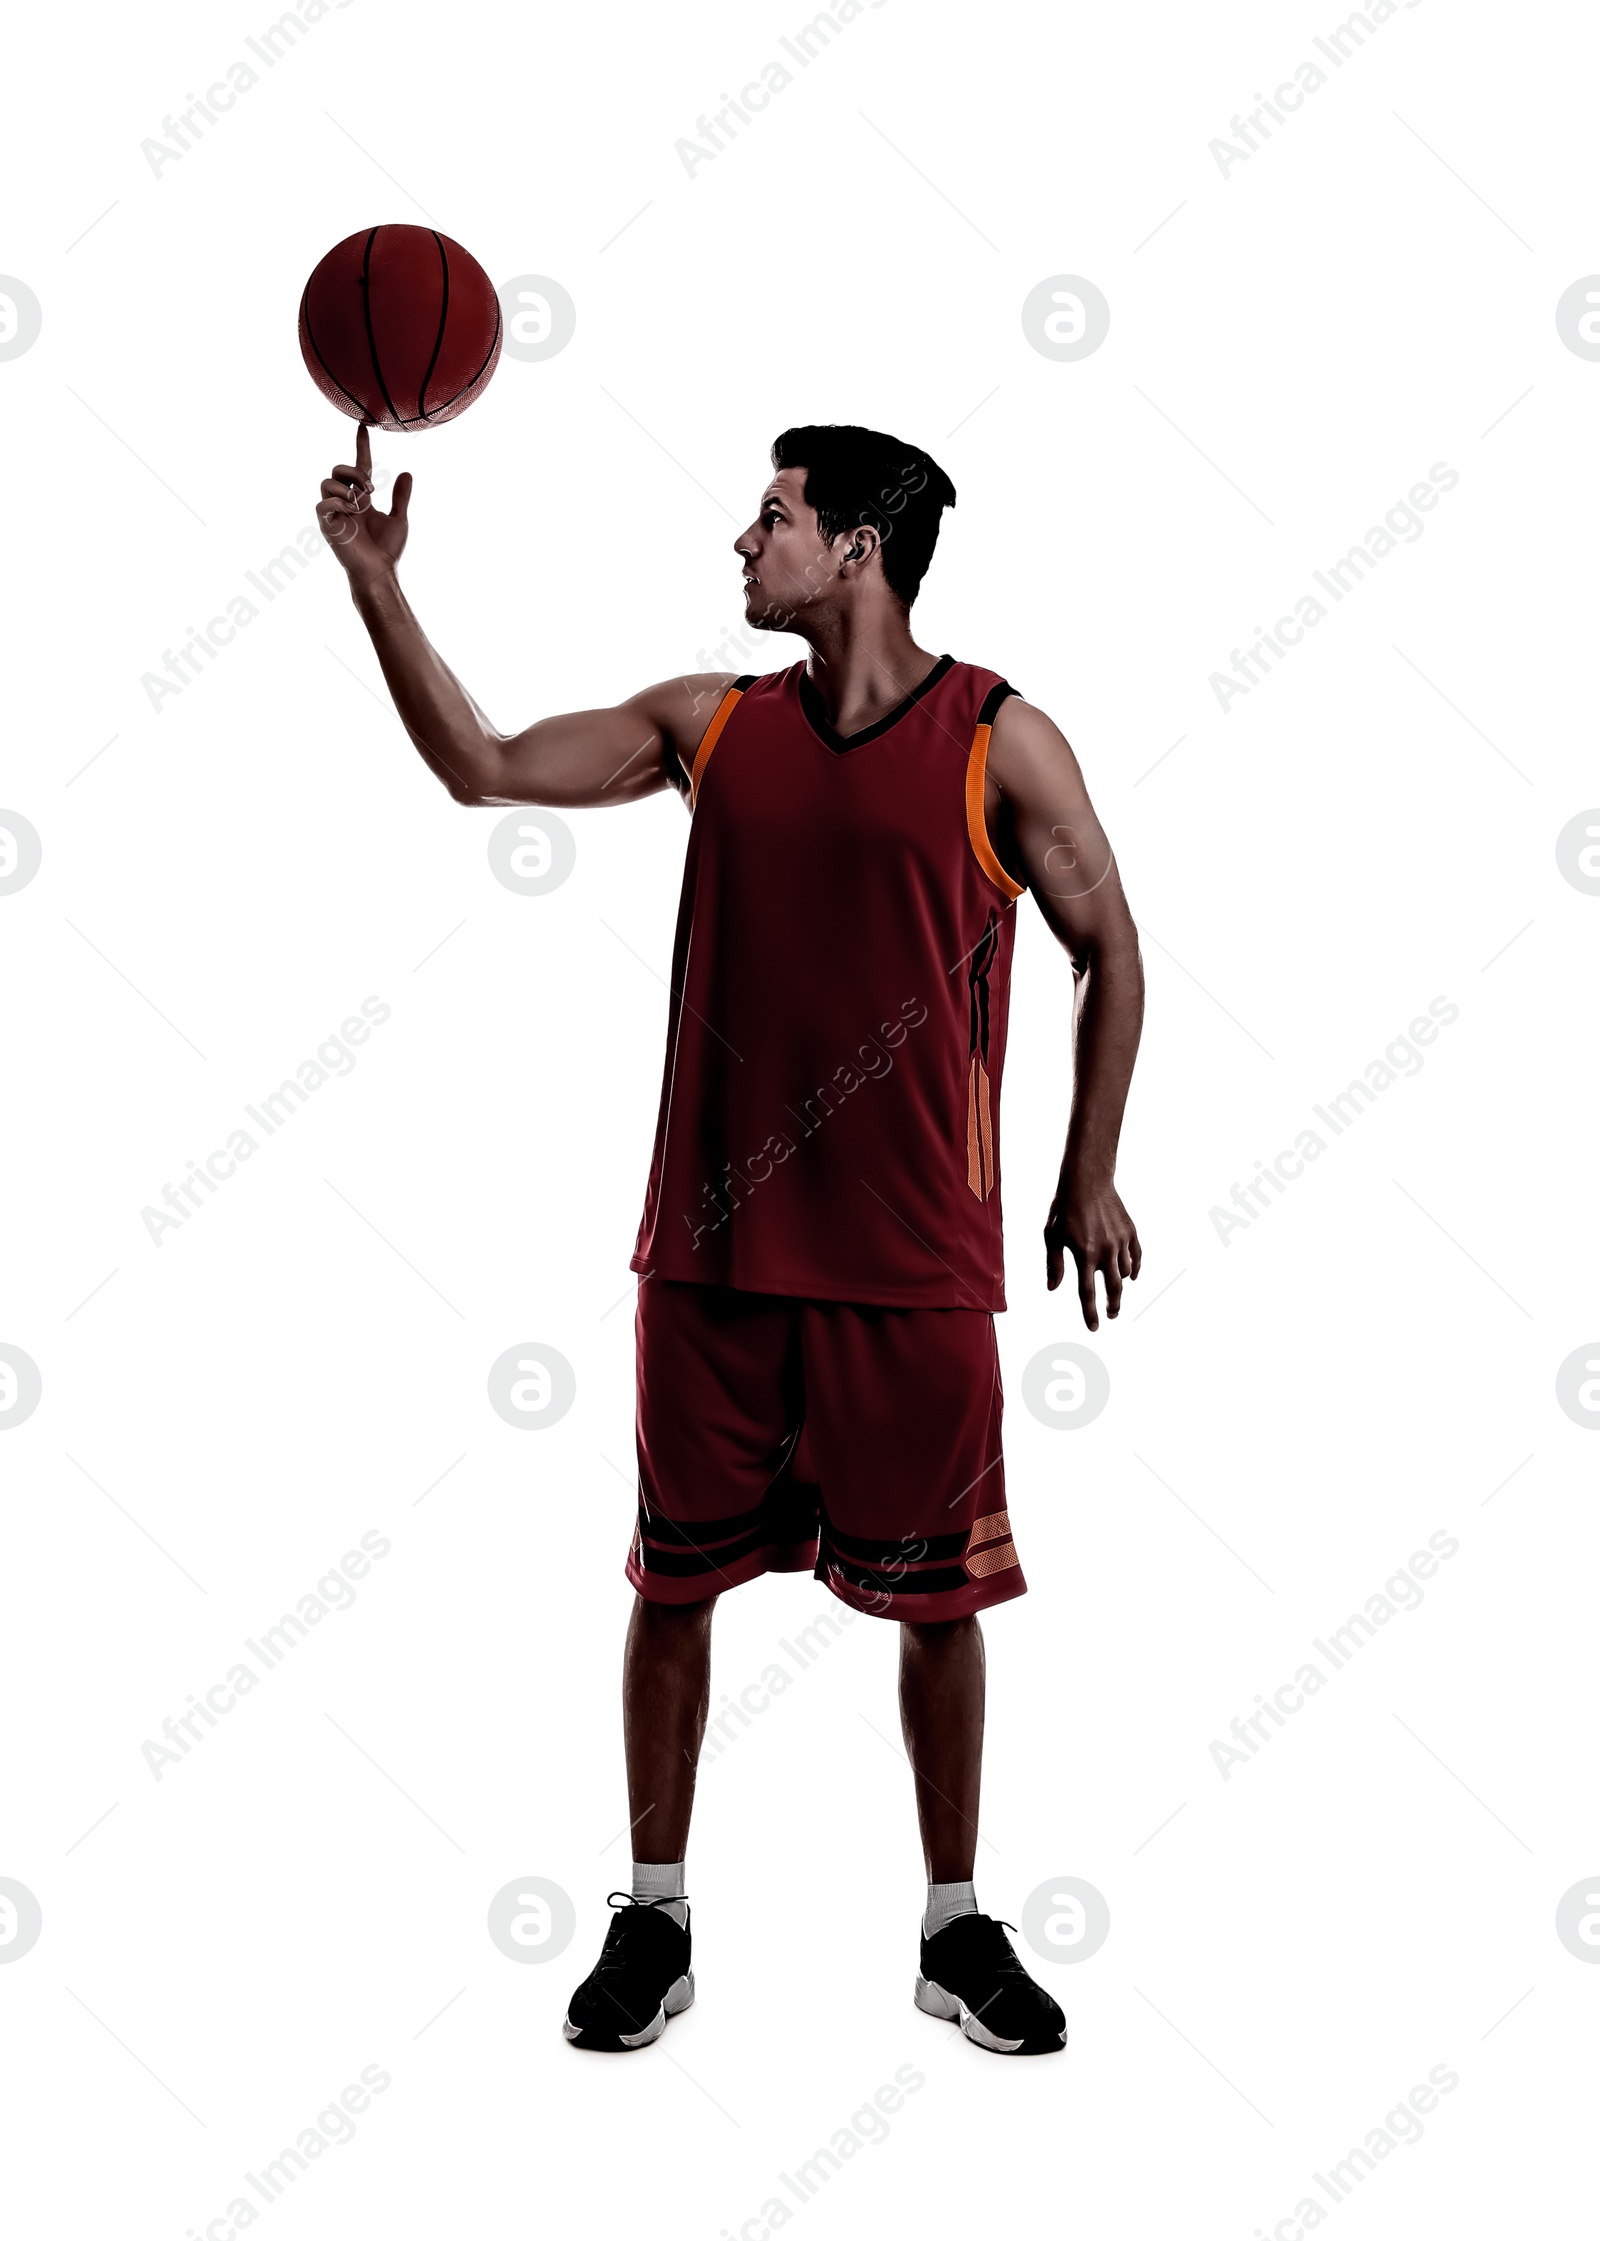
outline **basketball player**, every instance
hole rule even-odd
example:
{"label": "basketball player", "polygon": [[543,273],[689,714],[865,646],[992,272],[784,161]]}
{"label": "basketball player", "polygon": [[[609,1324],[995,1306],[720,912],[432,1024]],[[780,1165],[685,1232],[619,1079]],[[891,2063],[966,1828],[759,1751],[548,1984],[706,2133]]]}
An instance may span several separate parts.
{"label": "basketball player", "polygon": [[574,2046],[618,2050],[649,2044],[695,1996],[683,1860],[708,1705],[711,1618],[718,1595],[770,1571],[810,1571],[851,1608],[900,1623],[900,1705],[929,1879],[915,2000],[984,2048],[1017,2055],[1058,2051],[1067,2036],[1060,2007],[1024,1972],[1001,1923],[978,1911],[973,1878],[985,1695],[980,1611],[1026,1590],[1005,1507],[995,1312],[1004,1307],[998,1112],[1016,903],[1030,889],[1075,974],[1073,1100],[1059,1184],[1044,1227],[1046,1282],[1054,1290],[1071,1253],[1086,1326],[1117,1312],[1141,1248],[1112,1176],[1141,1022],[1143,970],[1116,868],[1072,751],[1056,726],[991,670],[924,650],[909,615],[954,487],[925,452],[853,426],[792,428],[779,437],[755,519],[735,540],[749,625],[800,637],[808,658],[767,675],[689,674],[647,688],[616,706],[548,717],[513,735],[494,728],[424,636],[397,582],[412,476],[397,477],[390,514],[374,511],[366,426],[356,456],[323,483],[319,512],[413,744],[460,803],[600,807],[675,788],[691,818],[674,955],[659,1122],[636,1250],[638,1518],[625,1568],[635,1593],[624,1658],[625,1752],[635,1861],[595,1969],[573,1995],[564,2028]]}

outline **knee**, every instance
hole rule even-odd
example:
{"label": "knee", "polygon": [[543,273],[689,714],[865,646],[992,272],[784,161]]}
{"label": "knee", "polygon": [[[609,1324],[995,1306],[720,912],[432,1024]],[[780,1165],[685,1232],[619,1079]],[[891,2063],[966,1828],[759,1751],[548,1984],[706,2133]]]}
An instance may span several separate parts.
{"label": "knee", "polygon": [[901,1621],[902,1642],[908,1650],[938,1652],[969,1642],[975,1637],[981,1640],[981,1631],[976,1613],[959,1619],[936,1621]]}
{"label": "knee", "polygon": [[713,1595],[695,1603],[669,1604],[651,1601],[636,1592],[634,1619],[636,1624],[659,1638],[686,1638],[708,1628],[717,1597]]}

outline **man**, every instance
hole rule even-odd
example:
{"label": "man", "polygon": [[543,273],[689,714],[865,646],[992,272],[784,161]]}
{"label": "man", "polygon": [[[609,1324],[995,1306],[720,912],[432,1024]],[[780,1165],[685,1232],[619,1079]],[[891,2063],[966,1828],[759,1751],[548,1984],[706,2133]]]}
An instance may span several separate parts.
{"label": "man", "polygon": [[736,539],[749,624],[801,637],[808,660],[769,675],[687,674],[609,708],[549,717],[512,736],[496,731],[427,642],[397,583],[412,476],[397,478],[391,514],[373,511],[367,428],[324,485],[319,511],[412,742],[461,803],[611,806],[675,787],[692,816],[673,964],[665,1077],[637,1251],[639,1511],[626,1571],[636,1593],[624,1658],[625,1750],[636,1860],[596,1968],[573,1996],[564,2028],[573,2045],[618,2051],[650,2043],[694,1997],[684,1863],[699,1751],[708,1715],[710,1622],[717,1595],[769,1570],[810,1570],[849,1606],[901,1624],[901,1711],[929,1880],[915,2001],[987,2049],[1021,2055],[1061,2049],[1062,2011],[1024,1972],[1001,1924],[977,1910],[973,1879],[985,1701],[980,1610],[1026,1590],[1004,1503],[994,1312],[1003,1308],[998,1102],[1017,899],[1030,889],[1075,972],[1075,1090],[1059,1184],[1043,1234],[1051,1290],[1072,1253],[1086,1326],[1098,1328],[1097,1277],[1114,1317],[1141,1250],[1113,1183],[1116,1146],[1143,1013],[1139,946],[1110,851],[1065,738],[997,674],[919,648],[909,614],[954,488],[927,454],[873,430],[805,426],[779,436],[755,521]]}

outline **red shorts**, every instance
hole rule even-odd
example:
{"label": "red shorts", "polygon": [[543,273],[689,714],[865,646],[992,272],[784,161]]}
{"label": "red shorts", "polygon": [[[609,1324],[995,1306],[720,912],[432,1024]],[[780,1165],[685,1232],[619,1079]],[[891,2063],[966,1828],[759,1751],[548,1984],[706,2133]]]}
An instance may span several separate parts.
{"label": "red shorts", "polygon": [[992,1315],[978,1310],[880,1307],[782,1297],[652,1276],[640,1283],[637,1310],[637,1442],[640,1484],[638,1524],[625,1569],[641,1597],[664,1604],[696,1603],[768,1571],[810,1571],[859,1612],[917,1621],[957,1619],[1027,1591],[1006,1514],[1001,1451],[1001,1384]]}

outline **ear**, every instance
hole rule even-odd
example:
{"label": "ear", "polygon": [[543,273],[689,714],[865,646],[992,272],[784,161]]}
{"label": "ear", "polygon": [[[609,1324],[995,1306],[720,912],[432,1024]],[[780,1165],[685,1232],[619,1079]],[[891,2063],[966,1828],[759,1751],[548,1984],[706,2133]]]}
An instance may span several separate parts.
{"label": "ear", "polygon": [[849,531],[841,532],[836,547],[841,570],[859,575],[869,567],[874,556],[880,552],[882,540],[879,530],[871,523],[863,523]]}

